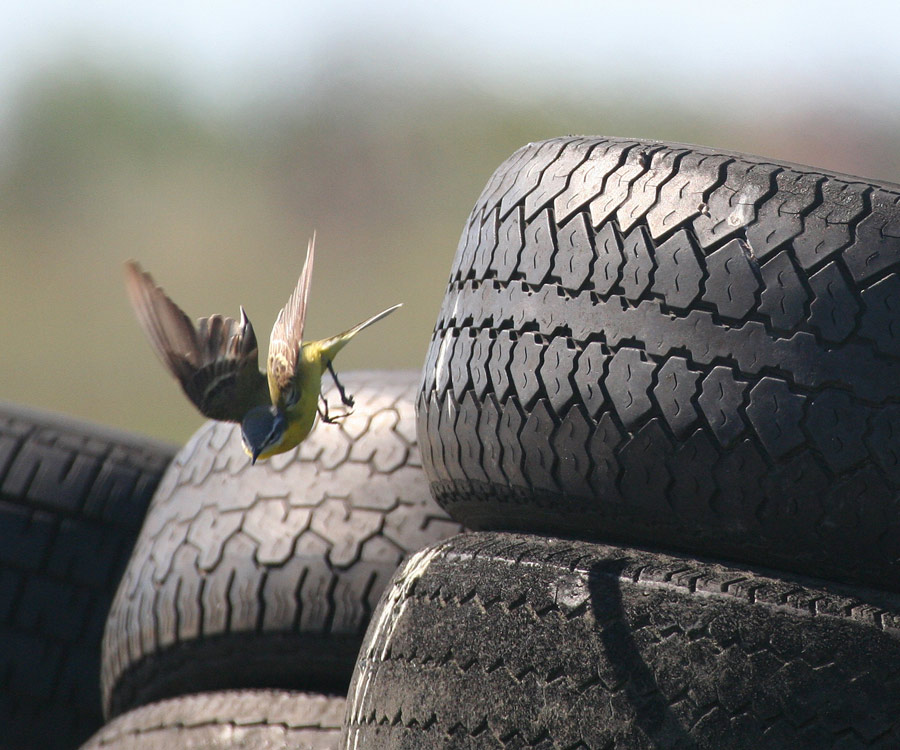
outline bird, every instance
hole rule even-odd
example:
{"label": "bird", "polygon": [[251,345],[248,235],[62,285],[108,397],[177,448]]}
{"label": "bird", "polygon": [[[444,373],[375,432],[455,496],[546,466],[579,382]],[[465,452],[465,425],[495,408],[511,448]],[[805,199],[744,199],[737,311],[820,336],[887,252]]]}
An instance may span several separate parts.
{"label": "bird", "polygon": [[242,447],[254,463],[294,448],[310,434],[318,415],[326,423],[334,423],[350,414],[330,415],[327,402],[321,394],[321,380],[326,369],[333,378],[343,404],[351,410],[354,403],[339,381],[331,363],[336,355],[356,334],[398,309],[403,303],[392,306],[333,337],[309,342],[302,341],[315,249],[315,232],[308,244],[307,255],[295,288],[279,313],[271,332],[265,374],[259,369],[257,340],[251,323],[242,305],[239,321],[219,314],[197,320],[197,326],[134,259],[125,263],[126,290],[139,323],[160,359],[179,383],[186,396],[207,419],[241,423]]}

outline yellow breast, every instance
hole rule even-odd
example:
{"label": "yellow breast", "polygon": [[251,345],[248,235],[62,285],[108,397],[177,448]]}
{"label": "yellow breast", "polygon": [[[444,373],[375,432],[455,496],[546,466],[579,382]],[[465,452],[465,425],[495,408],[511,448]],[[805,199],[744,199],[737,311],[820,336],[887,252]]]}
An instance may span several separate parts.
{"label": "yellow breast", "polygon": [[322,369],[318,349],[309,345],[304,345],[298,358],[294,380],[299,396],[298,401],[291,407],[285,410],[288,424],[281,441],[262,453],[258,458],[267,458],[273,455],[285,452],[293,448],[305,439],[311,431],[316,421],[321,382]]}

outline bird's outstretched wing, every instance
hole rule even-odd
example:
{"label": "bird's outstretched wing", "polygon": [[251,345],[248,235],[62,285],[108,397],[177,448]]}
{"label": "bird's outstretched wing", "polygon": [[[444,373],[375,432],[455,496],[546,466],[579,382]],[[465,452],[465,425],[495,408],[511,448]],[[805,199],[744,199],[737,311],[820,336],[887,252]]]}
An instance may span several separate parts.
{"label": "bird's outstretched wing", "polygon": [[269,403],[268,387],[265,376],[258,369],[258,346],[253,328],[242,307],[240,321],[218,315],[200,319],[196,326],[137,263],[131,261],[126,264],[126,288],[137,318],[160,358],[179,382],[185,393],[203,415],[211,419],[239,422],[251,407]]}
{"label": "bird's outstretched wing", "polygon": [[270,335],[267,371],[269,378],[276,387],[278,394],[288,388],[295,375],[302,337],[312,273],[315,241],[315,233],[309,242],[306,259],[296,286],[288,301],[279,313]]}

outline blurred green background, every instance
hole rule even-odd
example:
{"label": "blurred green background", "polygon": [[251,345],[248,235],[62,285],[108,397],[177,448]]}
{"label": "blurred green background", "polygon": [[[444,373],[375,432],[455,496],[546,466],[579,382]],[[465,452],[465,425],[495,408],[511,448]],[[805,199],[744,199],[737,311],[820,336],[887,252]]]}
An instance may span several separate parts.
{"label": "blurred green background", "polygon": [[339,369],[421,366],[458,238],[469,211],[495,166],[529,140],[575,133],[659,138],[745,151],[900,182],[900,47],[893,38],[900,15],[890,2],[850,8],[831,3],[684,4],[680,7],[643,2],[610,6],[589,2],[459,3],[429,9],[397,2],[313,4],[165,2],[124,4],[41,2],[0,12],[0,396],[181,442],[202,422],[156,359],[130,312],[122,284],[122,261],[136,257],[190,315],[231,314],[243,303],[258,332],[263,358],[271,323],[295,284],[310,233],[318,231],[317,258],[306,331],[311,338],[332,334],[399,300],[406,307],[361,336],[340,356]]}

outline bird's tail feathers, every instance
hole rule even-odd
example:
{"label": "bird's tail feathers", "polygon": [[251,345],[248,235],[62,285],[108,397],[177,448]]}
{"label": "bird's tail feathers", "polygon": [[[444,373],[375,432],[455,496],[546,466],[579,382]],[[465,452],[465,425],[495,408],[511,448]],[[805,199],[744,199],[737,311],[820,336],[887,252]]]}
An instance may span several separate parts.
{"label": "bird's tail feathers", "polygon": [[402,302],[382,311],[368,319],[345,331],[332,337],[318,342],[319,348],[322,354],[323,362],[328,362],[332,361],[339,351],[358,333],[364,329],[382,319],[402,306]]}

